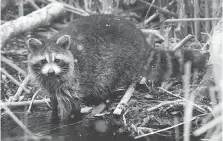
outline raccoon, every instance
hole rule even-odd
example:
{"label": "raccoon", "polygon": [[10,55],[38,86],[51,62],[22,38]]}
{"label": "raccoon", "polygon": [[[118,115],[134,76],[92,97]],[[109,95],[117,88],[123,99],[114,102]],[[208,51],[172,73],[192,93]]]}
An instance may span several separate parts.
{"label": "raccoon", "polygon": [[94,104],[105,103],[107,100],[112,98],[112,93],[120,86],[128,85],[134,81],[139,77],[146,55],[148,48],[149,48],[141,31],[132,23],[120,17],[100,14],[101,15],[93,15],[75,20],[62,30],[51,38],[41,41],[34,38],[28,39],[28,45],[30,52],[28,59],[28,66],[29,74],[32,75],[41,88],[45,89],[50,95],[53,113],[59,114],[63,120],[73,114],[78,116],[82,102],[89,104]]}
{"label": "raccoon", "polygon": [[186,62],[191,62],[191,72],[193,73],[195,70],[201,74],[205,72],[205,70],[209,56],[208,52],[201,52],[200,50],[192,49],[181,49],[174,51],[168,51],[163,49],[157,48],[151,48],[148,54],[147,55],[145,64],[143,66],[143,70],[142,75],[149,80],[153,81],[156,86],[160,86],[162,82],[171,80],[175,79],[177,80],[181,78],[184,73],[184,67]]}
{"label": "raccoon", "polygon": [[50,94],[51,104],[53,112],[53,115],[58,114],[58,104],[60,109],[60,116],[62,119],[66,118],[70,114],[79,115],[79,111],[81,104],[80,99],[77,92],[78,87],[77,80],[77,75],[74,75],[75,71],[74,67],[75,61],[72,54],[69,50],[69,44],[70,36],[66,35],[57,40],[56,44],[59,45],[56,47],[46,46],[39,40],[31,37],[28,41],[28,45],[30,52],[28,59],[28,71],[31,76],[38,82],[39,86],[45,90]]}

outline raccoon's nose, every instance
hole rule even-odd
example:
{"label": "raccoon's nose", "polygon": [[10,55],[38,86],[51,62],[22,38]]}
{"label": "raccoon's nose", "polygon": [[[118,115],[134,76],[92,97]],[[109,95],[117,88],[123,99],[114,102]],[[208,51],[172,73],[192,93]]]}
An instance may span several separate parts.
{"label": "raccoon's nose", "polygon": [[52,69],[51,68],[48,72],[48,75],[51,76],[55,75],[55,71]]}

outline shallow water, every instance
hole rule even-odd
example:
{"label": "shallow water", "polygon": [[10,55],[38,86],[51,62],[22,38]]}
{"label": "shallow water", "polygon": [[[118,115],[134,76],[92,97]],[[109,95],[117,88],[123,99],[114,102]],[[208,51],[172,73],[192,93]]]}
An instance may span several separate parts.
{"label": "shallow water", "polygon": [[[38,136],[40,140],[49,141],[106,141],[135,141],[132,137],[129,137],[129,133],[116,133],[119,127],[106,121],[101,118],[85,118],[80,121],[67,121],[61,122],[55,117],[51,119],[51,114],[50,110],[45,112],[36,112],[26,115],[22,112],[15,113],[18,118],[25,123],[26,126],[33,134]],[[17,140],[21,141],[26,139],[31,140],[27,135],[25,136],[22,128],[18,126],[16,122],[14,122],[10,116],[4,115],[1,119],[2,125],[1,132],[2,140],[7,141]],[[164,141],[171,140],[170,138],[159,136],[150,136],[150,141]],[[141,139],[136,141],[141,141],[147,140],[145,138],[141,138]]]}

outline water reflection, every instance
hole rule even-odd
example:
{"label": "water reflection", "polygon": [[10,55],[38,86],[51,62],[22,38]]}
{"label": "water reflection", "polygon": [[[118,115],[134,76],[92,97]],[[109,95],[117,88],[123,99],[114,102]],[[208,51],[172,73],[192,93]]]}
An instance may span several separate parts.
{"label": "water reflection", "polygon": [[[43,138],[38,138],[42,140],[65,141],[105,141],[103,140],[110,141],[125,141],[133,140],[127,133],[117,134],[116,131],[118,127],[113,125],[106,121],[101,118],[85,118],[79,121],[76,121],[72,119],[61,122],[57,117],[51,117],[51,111],[45,112],[36,112],[25,116],[24,113],[15,113],[18,118],[23,122],[26,117],[28,129],[36,135]],[[2,123],[2,127],[1,131],[3,140],[25,140],[25,138],[29,138],[31,141],[30,137],[24,137],[24,131],[8,116],[6,115],[1,118]]]}

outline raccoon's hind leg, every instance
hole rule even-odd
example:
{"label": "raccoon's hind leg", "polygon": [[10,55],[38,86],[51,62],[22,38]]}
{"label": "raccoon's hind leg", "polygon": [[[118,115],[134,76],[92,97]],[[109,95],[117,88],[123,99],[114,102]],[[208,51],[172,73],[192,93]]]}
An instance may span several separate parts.
{"label": "raccoon's hind leg", "polygon": [[101,71],[99,75],[94,79],[93,80],[95,81],[90,81],[85,83],[85,85],[83,89],[85,90],[84,93],[88,94],[83,98],[83,102],[90,105],[98,105],[92,109],[91,115],[93,115],[101,113],[106,108],[108,104],[107,101],[110,101],[112,98],[112,94],[114,91],[115,85],[114,80],[114,76],[116,76],[112,73],[115,71],[107,71],[107,67],[106,69]]}
{"label": "raccoon's hind leg", "polygon": [[90,98],[91,96],[90,100],[91,99],[88,103],[88,104],[91,103],[95,105],[97,105],[92,109],[91,114],[91,115],[95,116],[93,115],[99,114],[106,109],[107,105],[106,101],[109,101],[111,98],[111,93],[110,88],[106,87],[108,88],[103,87],[101,83],[100,85],[96,85],[93,91],[91,91],[90,96],[91,94]]}

